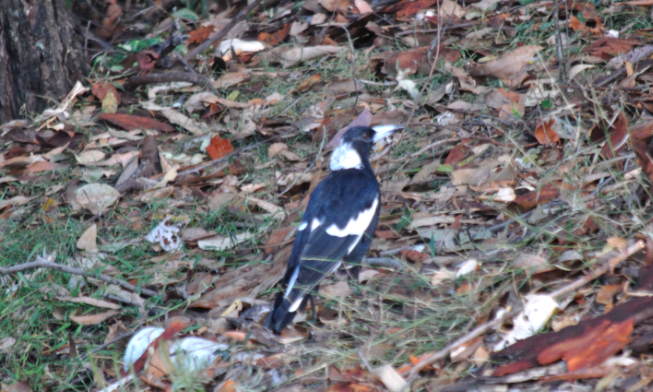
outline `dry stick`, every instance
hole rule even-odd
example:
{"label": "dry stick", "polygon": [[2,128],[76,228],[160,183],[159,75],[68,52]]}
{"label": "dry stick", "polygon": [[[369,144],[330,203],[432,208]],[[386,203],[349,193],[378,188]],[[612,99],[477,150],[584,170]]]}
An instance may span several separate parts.
{"label": "dry stick", "polygon": [[[500,318],[484,324],[478,327],[441,350],[433,354],[421,361],[410,370],[407,386],[418,376],[420,371],[434,362],[443,358],[463,344],[468,342],[489,330],[498,326],[509,316],[515,315],[521,310],[516,308],[505,314]],[[623,252],[608,261],[607,263],[591,273],[578,279],[566,286],[549,294],[552,297],[558,297],[564,295],[577,289],[606,273],[628,257],[645,248],[645,244],[643,240],[638,240],[636,243],[630,246]]]}
{"label": "dry stick", "polygon": [[581,287],[602,275],[614,269],[615,266],[632,255],[645,248],[645,244],[643,240],[638,240],[637,242],[630,246],[621,253],[608,261],[606,264],[593,271],[589,274],[582,277],[568,285],[561,288],[549,294],[552,297],[559,297],[577,289]]}
{"label": "dry stick", "polygon": [[566,64],[564,56],[563,48],[563,44],[560,30],[559,17],[559,0],[554,0],[554,12],[553,16],[554,20],[555,42],[556,42],[557,53],[559,65],[559,85],[562,87],[566,86],[567,78]]}
{"label": "dry stick", "polygon": [[197,56],[200,53],[207,49],[212,45],[226,36],[230,32],[232,28],[236,26],[241,20],[245,18],[248,13],[256,9],[264,0],[255,0],[244,9],[235,17],[219,32],[191,51],[185,56],[186,60],[190,60]]}
{"label": "dry stick", "polygon": [[[42,268],[46,268],[75,275],[94,278],[112,284],[117,285],[131,292],[138,293],[138,287],[135,286],[127,282],[101,274],[85,271],[84,269],[67,266],[51,262],[40,256],[36,256],[36,261],[17,265],[10,267],[0,268],[0,275],[6,275],[11,274],[29,269]],[[149,289],[141,288],[140,293],[145,296],[152,297],[157,296],[158,292]]]}
{"label": "dry stick", "polygon": [[349,45],[351,52],[351,68],[352,76],[354,83],[354,91],[356,95],[354,106],[354,111],[357,105],[359,97],[358,87],[358,81],[355,75],[355,53],[352,40],[348,30],[345,26],[340,26],[346,33],[348,40]]}
{"label": "dry stick", "polygon": [[210,79],[202,75],[188,72],[168,72],[164,73],[159,73],[133,76],[128,79],[124,86],[125,90],[131,90],[141,85],[144,85],[156,83],[187,82],[203,86],[208,86],[212,88],[212,84]]}

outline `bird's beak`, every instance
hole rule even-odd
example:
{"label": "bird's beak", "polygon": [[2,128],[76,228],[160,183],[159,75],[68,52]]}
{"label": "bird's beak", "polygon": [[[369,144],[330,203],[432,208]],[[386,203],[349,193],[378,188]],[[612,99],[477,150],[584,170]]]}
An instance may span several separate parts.
{"label": "bird's beak", "polygon": [[373,138],[374,143],[378,142],[391,135],[398,130],[405,128],[401,125],[380,125],[371,128],[376,132]]}

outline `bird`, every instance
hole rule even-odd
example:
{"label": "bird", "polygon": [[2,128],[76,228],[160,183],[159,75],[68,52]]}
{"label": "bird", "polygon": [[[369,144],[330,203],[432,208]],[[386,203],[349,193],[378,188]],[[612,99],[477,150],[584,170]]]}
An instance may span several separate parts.
{"label": "bird", "polygon": [[264,322],[264,327],[278,334],[291,323],[297,311],[305,307],[321,280],[335,271],[344,263],[352,265],[352,276],[356,277],[360,263],[370,247],[378,221],[381,202],[379,184],[370,163],[369,158],[373,145],[403,127],[396,125],[384,125],[372,128],[357,126],[346,131],[330,159],[330,173],[315,189],[311,196],[303,218],[297,229],[297,233],[286,271],[281,283],[286,287],[285,292],[278,292],[269,314]]}

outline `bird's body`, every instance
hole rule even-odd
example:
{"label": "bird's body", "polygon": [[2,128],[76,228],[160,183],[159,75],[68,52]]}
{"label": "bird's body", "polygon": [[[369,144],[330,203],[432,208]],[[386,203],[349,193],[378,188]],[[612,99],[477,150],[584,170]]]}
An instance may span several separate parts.
{"label": "bird's body", "polygon": [[[340,145],[334,152],[331,159],[331,173],[316,188],[311,197],[304,216],[299,226],[285,276],[281,283],[286,286],[285,293],[278,293],[273,308],[265,322],[266,327],[276,332],[283,330],[292,320],[297,311],[303,307],[320,281],[340,267],[343,262],[356,264],[360,262],[369,249],[378,220],[380,208],[380,192],[379,185],[369,162],[369,155],[373,142],[382,135],[369,127],[355,127],[346,132]],[[393,132],[398,127],[393,127],[385,133]],[[354,270],[356,275],[358,267],[354,266]]]}

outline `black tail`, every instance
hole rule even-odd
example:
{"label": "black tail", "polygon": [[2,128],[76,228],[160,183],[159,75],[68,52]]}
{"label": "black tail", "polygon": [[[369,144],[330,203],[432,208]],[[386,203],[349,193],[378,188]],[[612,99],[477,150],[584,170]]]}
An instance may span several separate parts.
{"label": "black tail", "polygon": [[279,333],[291,323],[295,316],[296,312],[290,312],[289,309],[291,304],[284,296],[282,292],[278,292],[276,296],[274,304],[272,309],[264,323],[264,327],[277,333]]}

